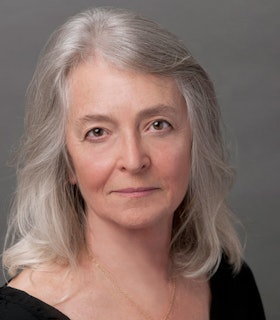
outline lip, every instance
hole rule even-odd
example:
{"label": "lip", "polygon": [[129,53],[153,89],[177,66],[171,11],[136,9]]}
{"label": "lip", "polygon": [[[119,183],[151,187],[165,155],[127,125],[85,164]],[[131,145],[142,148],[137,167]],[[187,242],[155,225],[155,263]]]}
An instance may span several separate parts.
{"label": "lip", "polygon": [[159,188],[155,187],[139,187],[137,188],[125,188],[112,191],[112,192],[121,196],[133,198],[137,198],[144,197],[150,195],[154,192],[159,190]]}

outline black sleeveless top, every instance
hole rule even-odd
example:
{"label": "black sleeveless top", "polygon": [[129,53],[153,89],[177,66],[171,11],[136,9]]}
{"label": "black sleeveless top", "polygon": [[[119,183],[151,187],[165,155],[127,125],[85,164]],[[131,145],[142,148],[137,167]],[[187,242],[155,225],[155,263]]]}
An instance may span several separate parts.
{"label": "black sleeveless top", "polygon": [[[212,297],[210,316],[210,320],[265,320],[265,316],[261,300],[254,277],[249,267],[244,263],[241,270],[237,275],[233,275],[231,268],[224,259],[216,272],[210,280],[210,285]],[[4,285],[0,290],[0,320],[70,320],[68,317],[53,307],[34,297],[22,291]]]}

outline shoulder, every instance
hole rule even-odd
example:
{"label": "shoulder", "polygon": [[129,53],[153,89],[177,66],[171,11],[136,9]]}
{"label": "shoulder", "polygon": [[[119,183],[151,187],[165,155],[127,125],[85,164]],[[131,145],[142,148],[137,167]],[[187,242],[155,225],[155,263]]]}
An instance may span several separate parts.
{"label": "shoulder", "polygon": [[48,319],[67,320],[68,318],[64,316],[57,310],[43,302],[29,295],[23,291],[12,288],[13,287],[4,286],[0,288],[0,319],[3,320],[13,319],[14,320],[20,319],[21,320],[46,320]]}
{"label": "shoulder", "polygon": [[250,320],[264,320],[265,318],[262,302],[253,274],[249,266],[244,262],[239,272],[235,274],[231,266],[227,261],[226,257],[223,258],[216,272],[213,276],[210,281],[212,296],[212,301],[211,314],[213,315],[212,319],[219,319],[222,317],[227,319]]}

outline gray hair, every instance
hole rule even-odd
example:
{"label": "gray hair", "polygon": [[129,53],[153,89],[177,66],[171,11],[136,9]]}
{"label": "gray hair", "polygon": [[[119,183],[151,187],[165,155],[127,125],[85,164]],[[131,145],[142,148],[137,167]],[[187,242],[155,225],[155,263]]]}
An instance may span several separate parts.
{"label": "gray hair", "polygon": [[236,271],[241,265],[241,248],[234,225],[234,219],[226,204],[226,199],[232,183],[233,171],[228,164],[226,148],[222,138],[220,113],[212,83],[206,73],[191,55],[180,40],[157,24],[131,12],[119,9],[107,8],[94,8],[83,12],[71,18],[51,36],[39,59],[38,65],[28,90],[25,130],[18,156],[18,183],[6,240],[6,249],[3,255],[3,262],[9,273],[13,276],[23,268],[28,266],[32,267],[57,260],[74,265],[79,252],[85,245],[85,232],[86,218],[84,202],[79,190],[68,181],[72,169],[65,143],[65,130],[68,101],[68,74],[80,63],[99,54],[107,61],[121,68],[129,69],[174,79],[186,101],[192,132],[192,156],[190,185],[184,199],[174,214],[173,229],[170,256],[176,271],[187,276],[196,276],[212,272],[218,264],[224,252]]}

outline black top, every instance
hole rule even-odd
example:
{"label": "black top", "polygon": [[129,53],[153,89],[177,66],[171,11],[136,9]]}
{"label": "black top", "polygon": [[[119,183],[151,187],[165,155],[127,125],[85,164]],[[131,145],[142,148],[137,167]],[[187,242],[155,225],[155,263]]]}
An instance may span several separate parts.
{"label": "black top", "polygon": [[[218,269],[210,280],[210,284],[212,297],[211,307],[210,320],[265,320],[264,312],[260,296],[252,273],[249,267],[244,263],[241,270],[237,275],[233,275],[231,267],[223,259]],[[0,290],[0,320],[70,320],[68,317],[53,307],[33,297],[22,291],[4,285]]]}

